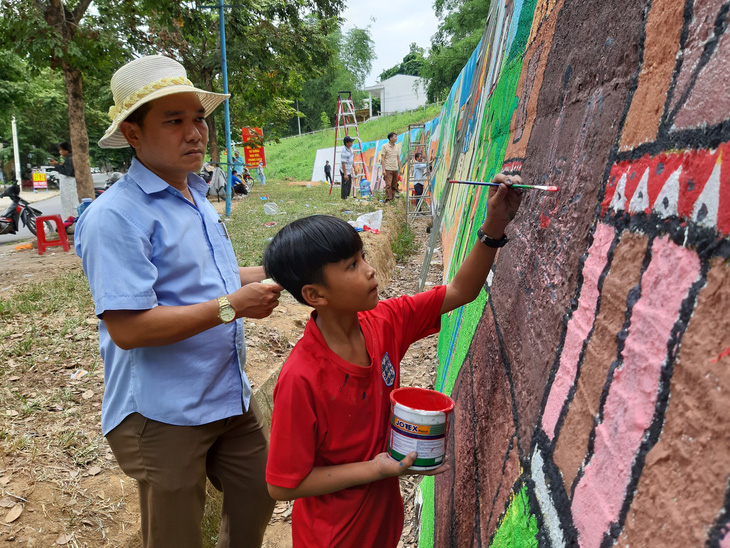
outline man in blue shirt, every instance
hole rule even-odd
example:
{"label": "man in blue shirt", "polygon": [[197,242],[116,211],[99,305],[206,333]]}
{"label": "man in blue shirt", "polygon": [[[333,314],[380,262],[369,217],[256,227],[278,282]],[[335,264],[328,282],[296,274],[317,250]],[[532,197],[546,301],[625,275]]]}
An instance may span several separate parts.
{"label": "man in blue shirt", "polygon": [[138,481],[144,547],[201,547],[201,523],[205,501],[206,475],[223,494],[222,520],[218,547],[260,546],[273,508],[264,477],[268,449],[263,420],[244,372],[245,348],[242,317],[266,318],[277,304],[281,286],[260,284],[265,275],[262,267],[239,268],[225,226],[206,197],[207,184],[195,174],[201,169],[209,134],[205,119],[227,96],[194,88],[181,64],[165,56],[150,56],[134,60],[118,70],[111,81],[115,104],[110,110],[113,123],[99,142],[101,148],[133,147],[136,155],[127,174],[85,210],[77,228],[75,245],[88,278],[97,316],[102,320],[99,327],[100,349],[104,361],[105,389],[102,410],[102,429],[123,471]]}

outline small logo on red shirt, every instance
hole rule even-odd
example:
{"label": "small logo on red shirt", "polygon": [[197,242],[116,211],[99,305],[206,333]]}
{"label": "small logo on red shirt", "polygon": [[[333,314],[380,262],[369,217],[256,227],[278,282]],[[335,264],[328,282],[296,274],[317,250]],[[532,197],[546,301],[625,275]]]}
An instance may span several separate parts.
{"label": "small logo on red shirt", "polygon": [[386,352],[383,357],[381,361],[382,376],[385,383],[389,387],[393,385],[396,375],[394,367],[391,362],[387,352]]}

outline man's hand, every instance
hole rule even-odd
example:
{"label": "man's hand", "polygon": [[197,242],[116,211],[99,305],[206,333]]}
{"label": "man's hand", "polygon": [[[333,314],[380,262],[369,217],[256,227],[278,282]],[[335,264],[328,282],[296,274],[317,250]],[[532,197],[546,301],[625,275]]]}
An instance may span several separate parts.
{"label": "man's hand", "polygon": [[283,287],[278,284],[249,283],[228,296],[229,301],[235,310],[237,318],[243,317],[260,319],[269,316],[273,310],[279,303],[278,301]]}
{"label": "man's hand", "polygon": [[516,175],[509,175],[499,174],[494,177],[493,182],[500,183],[500,187],[490,187],[488,198],[487,218],[483,226],[484,233],[495,239],[500,239],[504,233],[504,230],[511,220],[513,220],[519,208],[522,198],[522,193],[521,189],[514,189],[510,188],[512,184],[522,184],[521,178]]}
{"label": "man's hand", "polygon": [[54,159],[49,159],[49,163],[54,166],[57,165],[58,165],[58,161],[57,161]]}
{"label": "man's hand", "polygon": [[410,452],[402,461],[397,461],[384,452],[377,455],[372,461],[376,466],[381,479],[397,476],[408,475],[406,474],[430,476],[437,475],[447,471],[451,467],[445,464],[433,470],[423,471],[417,471],[409,470],[417,458],[417,452]]}

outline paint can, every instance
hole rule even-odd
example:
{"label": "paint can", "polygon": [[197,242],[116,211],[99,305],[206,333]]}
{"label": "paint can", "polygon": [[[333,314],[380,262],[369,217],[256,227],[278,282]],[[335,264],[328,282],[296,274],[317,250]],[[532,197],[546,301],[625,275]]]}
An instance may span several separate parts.
{"label": "paint can", "polygon": [[455,402],[449,397],[437,391],[412,387],[394,389],[390,394],[391,406],[391,429],[388,445],[388,454],[396,460],[400,461],[410,452],[417,451],[418,457],[410,469],[416,471],[425,471],[435,469],[443,464],[446,451],[446,437],[448,430],[450,415],[454,408]]}

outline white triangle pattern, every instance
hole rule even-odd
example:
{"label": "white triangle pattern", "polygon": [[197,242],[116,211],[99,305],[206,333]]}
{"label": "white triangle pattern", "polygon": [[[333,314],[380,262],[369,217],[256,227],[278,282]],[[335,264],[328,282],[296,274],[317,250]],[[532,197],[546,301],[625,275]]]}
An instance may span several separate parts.
{"label": "white triangle pattern", "polygon": [[650,206],[649,201],[648,190],[649,168],[647,167],[631,199],[628,210],[631,213],[639,213],[649,209]]}
{"label": "white triangle pattern", "polygon": [[618,183],[609,207],[611,209],[615,211],[619,211],[625,209],[625,190],[627,178],[627,173],[623,173]]}
{"label": "white triangle pattern", "polygon": [[661,190],[654,204],[653,210],[662,217],[665,218],[678,215],[678,205],[680,188],[679,181],[682,171],[682,166],[680,165],[677,170],[670,175]]}

